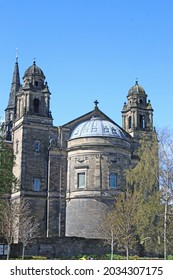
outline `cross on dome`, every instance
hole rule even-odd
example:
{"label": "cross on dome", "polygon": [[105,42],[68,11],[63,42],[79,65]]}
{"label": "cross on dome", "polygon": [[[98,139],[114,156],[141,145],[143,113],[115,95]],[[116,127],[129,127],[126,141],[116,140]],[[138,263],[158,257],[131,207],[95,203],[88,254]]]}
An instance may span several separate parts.
{"label": "cross on dome", "polygon": [[97,105],[100,103],[96,100],[94,101],[95,107],[95,108],[99,107]]}

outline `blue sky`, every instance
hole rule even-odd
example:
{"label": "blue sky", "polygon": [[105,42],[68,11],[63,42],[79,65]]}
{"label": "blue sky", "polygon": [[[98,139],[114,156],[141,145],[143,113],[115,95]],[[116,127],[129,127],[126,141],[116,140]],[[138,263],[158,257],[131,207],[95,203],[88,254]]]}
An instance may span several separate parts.
{"label": "blue sky", "polygon": [[164,127],[173,128],[172,114],[173,98],[173,0],[51,0],[47,1],[35,0],[26,1],[0,0],[0,29],[1,33],[0,54],[0,116],[4,116],[4,110],[7,106],[15,60],[16,47],[19,51],[19,65],[21,81],[25,70],[31,65],[36,57],[36,64],[43,70],[51,92],[51,109],[54,119],[54,125],[61,125],[74,119],[92,110],[94,106],[93,100],[97,99],[101,110],[121,126],[121,111],[129,89],[134,85],[137,77],[139,83],[146,91],[154,109],[154,125],[159,129]]}

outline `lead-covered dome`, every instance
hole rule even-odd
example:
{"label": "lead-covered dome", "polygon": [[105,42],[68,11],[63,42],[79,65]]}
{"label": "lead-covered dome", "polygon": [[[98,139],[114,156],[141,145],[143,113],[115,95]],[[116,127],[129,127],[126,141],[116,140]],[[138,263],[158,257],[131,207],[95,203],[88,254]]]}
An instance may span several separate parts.
{"label": "lead-covered dome", "polygon": [[131,87],[129,91],[128,90],[128,95],[137,94],[145,94],[146,96],[146,93],[142,86],[141,87],[138,83],[138,81],[136,81],[135,85]]}
{"label": "lead-covered dome", "polygon": [[31,65],[26,71],[25,71],[23,79],[26,77],[33,76],[39,76],[44,79],[45,79],[45,77],[43,72],[36,64],[34,60],[32,67]]}
{"label": "lead-covered dome", "polygon": [[112,137],[125,139],[126,138],[124,133],[118,126],[111,122],[103,119],[99,117],[92,117],[91,119],[83,122],[76,126],[72,132],[70,137],[70,141],[72,139],[86,137]]}

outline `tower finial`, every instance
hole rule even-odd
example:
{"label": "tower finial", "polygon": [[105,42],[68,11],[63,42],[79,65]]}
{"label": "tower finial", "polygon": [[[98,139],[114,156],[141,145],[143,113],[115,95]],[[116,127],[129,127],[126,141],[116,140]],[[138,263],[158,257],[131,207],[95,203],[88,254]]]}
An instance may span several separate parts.
{"label": "tower finial", "polygon": [[136,85],[138,85],[138,78],[136,78],[135,86]]}
{"label": "tower finial", "polygon": [[18,54],[19,56],[18,48],[16,48],[16,63],[18,63]]}
{"label": "tower finial", "polygon": [[100,103],[96,100],[94,101],[95,105],[95,108],[99,108],[98,107],[97,105]]}
{"label": "tower finial", "polygon": [[33,65],[36,65],[36,58],[33,58]]}

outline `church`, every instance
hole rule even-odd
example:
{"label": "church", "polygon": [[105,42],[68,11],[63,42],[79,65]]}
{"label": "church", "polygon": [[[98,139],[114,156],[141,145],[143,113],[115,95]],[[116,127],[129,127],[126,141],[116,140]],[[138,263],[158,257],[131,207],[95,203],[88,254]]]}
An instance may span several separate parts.
{"label": "church", "polygon": [[125,180],[124,171],[137,163],[136,149],[143,134],[153,134],[153,109],[145,91],[137,82],[130,88],[127,94],[127,99],[122,108],[122,128],[99,109],[98,100],[94,100],[94,109],[61,126],[53,125],[53,119],[50,109],[50,98],[51,94],[43,71],[37,66],[35,62],[25,71],[21,85],[19,71],[18,58],[16,58],[8,104],[5,111],[5,119],[4,124],[6,140],[13,150],[16,159],[13,171],[18,180],[18,188],[12,189],[11,199],[19,202],[22,197],[29,200],[34,214],[38,218],[42,237],[65,237],[101,238],[99,227],[110,206],[114,203],[116,194],[125,188]]}

